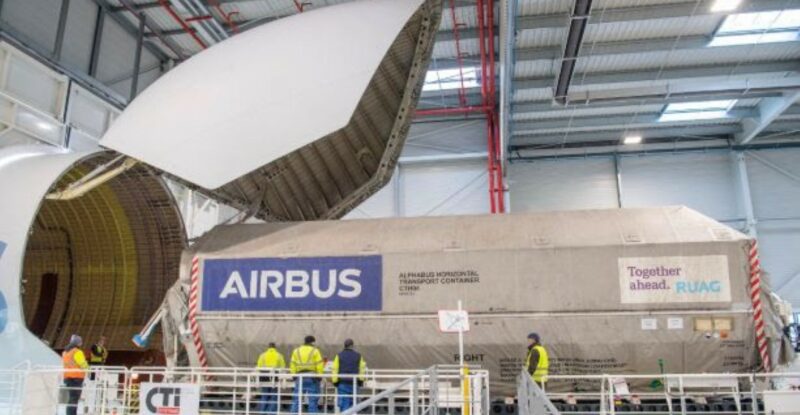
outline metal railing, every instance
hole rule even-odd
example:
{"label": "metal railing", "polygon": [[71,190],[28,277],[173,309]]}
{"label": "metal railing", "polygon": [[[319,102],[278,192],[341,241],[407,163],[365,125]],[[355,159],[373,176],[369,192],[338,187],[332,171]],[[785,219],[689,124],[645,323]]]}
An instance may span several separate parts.
{"label": "metal railing", "polygon": [[531,377],[528,372],[523,370],[518,376],[517,401],[518,415],[560,415],[559,411],[550,400],[547,395]]}
{"label": "metal railing", "polygon": [[[767,413],[770,401],[777,394],[800,396],[800,373],[752,373],[748,374],[668,374],[646,375],[551,375],[542,389],[557,411],[565,415],[598,415],[625,413],[684,415],[688,414],[761,415]],[[519,388],[530,387],[525,379],[521,379]],[[525,393],[536,393],[526,389]],[[520,408],[520,415],[526,415]]]}
{"label": "metal railing", "polygon": [[[338,375],[338,386],[332,383],[333,374],[292,374],[285,370],[259,370],[252,368],[184,368],[136,367],[129,369],[118,367],[90,367],[82,386],[70,388],[64,384],[63,369],[55,367],[39,367],[0,371],[0,414],[43,414],[56,413],[65,407],[70,389],[80,392],[78,414],[106,415],[139,414],[141,407],[140,391],[149,384],[190,384],[198,387],[200,413],[210,415],[233,414],[257,415],[306,414],[337,414],[341,412],[377,415],[432,415],[441,412],[461,412],[465,415],[489,415],[489,383],[487,370],[474,369],[463,375],[457,366],[435,366],[424,371],[404,370],[368,370],[363,377],[356,375]],[[297,387],[304,384],[314,387]]]}

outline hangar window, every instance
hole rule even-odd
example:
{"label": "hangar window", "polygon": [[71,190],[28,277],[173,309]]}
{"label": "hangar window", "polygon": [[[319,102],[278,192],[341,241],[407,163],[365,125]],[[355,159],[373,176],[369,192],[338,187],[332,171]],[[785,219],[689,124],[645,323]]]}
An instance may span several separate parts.
{"label": "hangar window", "polygon": [[728,116],[728,112],[735,104],[737,100],[715,100],[713,101],[704,101],[668,104],[659,118],[659,122],[702,120],[725,118]]}
{"label": "hangar window", "polygon": [[733,14],[726,17],[724,21],[708,45],[712,47],[794,41],[800,40],[800,9],[788,9],[790,10]]}
{"label": "hangar window", "polygon": [[[424,91],[436,91],[449,90],[461,88],[461,71],[457,68],[452,69],[430,70],[427,73],[423,89]],[[463,67],[463,83],[465,88],[479,87],[479,70],[475,67]]]}

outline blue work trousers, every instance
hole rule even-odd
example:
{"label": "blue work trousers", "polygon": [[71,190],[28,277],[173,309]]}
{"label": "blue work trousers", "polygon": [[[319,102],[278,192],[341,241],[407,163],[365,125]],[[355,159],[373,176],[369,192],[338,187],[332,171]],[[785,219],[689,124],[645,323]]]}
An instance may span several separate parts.
{"label": "blue work trousers", "polygon": [[318,404],[320,397],[320,380],[317,378],[305,377],[301,380],[299,377],[295,381],[295,391],[290,413],[298,413],[301,404],[300,400],[300,393],[302,390],[302,397],[308,399],[308,406],[307,413],[319,413]]}

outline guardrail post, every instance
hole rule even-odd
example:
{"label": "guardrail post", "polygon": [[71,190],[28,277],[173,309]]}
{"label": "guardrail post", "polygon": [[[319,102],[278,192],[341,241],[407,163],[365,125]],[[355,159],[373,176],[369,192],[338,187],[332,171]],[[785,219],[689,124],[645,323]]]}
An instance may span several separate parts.
{"label": "guardrail post", "polygon": [[388,397],[388,415],[395,415],[395,395],[393,394]]}
{"label": "guardrail post", "polygon": [[601,378],[600,389],[600,414],[602,415],[606,415],[607,411],[608,411],[605,390],[606,385],[604,377],[602,380]]}
{"label": "guardrail post", "polygon": [[245,396],[245,414],[248,415],[250,414],[250,403],[251,405],[250,399],[252,391],[251,384],[251,376],[253,375],[248,374],[247,377]]}
{"label": "guardrail post", "polygon": [[614,390],[613,383],[611,377],[603,375],[604,382],[608,381],[608,392],[609,406],[610,414],[614,415],[616,413],[615,402]]}
{"label": "guardrail post", "polygon": [[418,386],[417,381],[415,378],[411,383],[411,387],[409,403],[410,406],[409,411],[410,415],[417,415],[416,410],[417,412],[417,408]]}
{"label": "guardrail post", "polygon": [[758,415],[758,395],[756,387],[756,380],[754,374],[750,374],[748,378],[750,382],[751,397],[751,401],[752,411],[753,415]]}
{"label": "guardrail post", "polygon": [[298,379],[295,385],[295,393],[297,396],[297,402],[298,414],[301,415],[303,414],[303,395],[304,389],[303,387],[304,381],[302,373],[298,378]]}
{"label": "guardrail post", "polygon": [[681,409],[681,415],[686,415],[687,408],[686,407],[686,398],[683,383],[683,378],[682,376],[678,378],[679,382],[680,403]]}

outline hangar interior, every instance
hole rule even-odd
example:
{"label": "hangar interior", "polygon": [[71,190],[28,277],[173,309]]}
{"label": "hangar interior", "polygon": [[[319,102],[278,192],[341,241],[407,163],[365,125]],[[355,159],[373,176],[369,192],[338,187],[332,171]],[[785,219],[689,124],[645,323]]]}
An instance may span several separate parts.
{"label": "hangar interior", "polygon": [[[421,96],[401,153],[386,186],[346,214],[343,219],[464,215],[685,205],[758,240],[763,266],[777,295],[800,305],[800,25],[800,0],[442,0],[442,14]],[[0,149],[27,145],[52,147],[66,152],[102,149],[104,134],[127,105],[158,79],[204,49],[270,22],[346,2],[343,0],[4,0],[0,2]],[[289,207],[278,197],[264,202],[280,215],[255,214],[232,186],[212,195],[144,164],[135,166],[81,198],[69,201],[46,200],[40,207],[25,254],[22,296],[27,327],[55,349],[62,348],[73,331],[90,338],[106,334],[113,349],[134,350],[129,340],[150,317],[177,276],[181,252],[219,223],[327,219],[325,208]],[[58,190],[102,165],[119,162],[111,152],[78,162],[51,190]],[[375,82],[394,83],[393,72],[410,70],[387,64]],[[384,96],[369,96],[364,105],[377,109]],[[316,181],[326,200],[340,197]],[[388,131],[394,106],[387,111],[382,129]],[[283,162],[299,170],[303,157]],[[260,191],[257,183],[246,191]]]}

